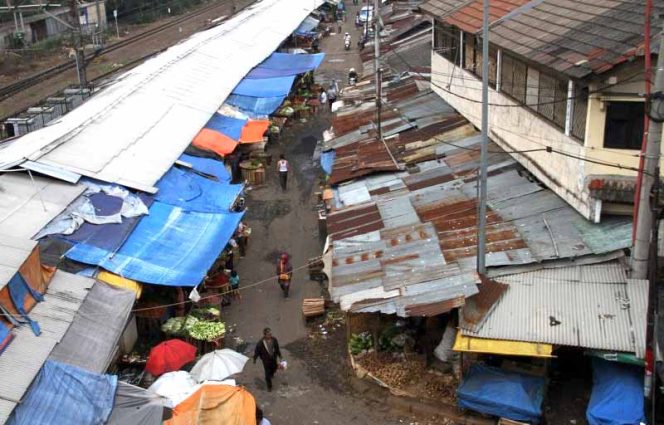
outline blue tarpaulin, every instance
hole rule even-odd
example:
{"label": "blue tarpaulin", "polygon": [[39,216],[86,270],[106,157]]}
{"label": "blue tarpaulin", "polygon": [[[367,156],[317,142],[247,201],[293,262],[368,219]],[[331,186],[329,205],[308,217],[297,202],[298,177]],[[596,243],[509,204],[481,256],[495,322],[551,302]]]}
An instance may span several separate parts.
{"label": "blue tarpaulin", "polygon": [[594,358],[592,362],[593,368],[593,387],[589,404],[586,413],[589,425],[620,425],[645,423],[643,399],[643,385],[644,369],[641,367]]}
{"label": "blue tarpaulin", "polygon": [[320,161],[321,167],[327,175],[331,175],[336,156],[336,152],[333,150],[321,153]]}
{"label": "blue tarpaulin", "polygon": [[295,75],[300,74],[317,69],[323,61],[325,55],[323,53],[315,54],[300,54],[274,53],[255,68],[245,77],[249,79],[256,79]]}
{"label": "blue tarpaulin", "polygon": [[65,424],[92,425],[105,424],[110,415],[114,404],[115,393],[117,386],[117,377],[110,375],[101,375],[48,359],[43,365],[39,373],[33,382],[26,397],[17,406],[8,421],[8,425],[60,425]]}
{"label": "blue tarpaulin", "polygon": [[218,213],[228,212],[244,186],[240,184],[233,185],[226,183],[217,182],[188,170],[172,167],[159,181],[156,186],[158,191],[154,198],[160,202],[180,207],[187,211]]}
{"label": "blue tarpaulin", "polygon": [[510,372],[479,363],[473,365],[457,391],[459,407],[472,410],[482,413],[519,421],[539,423],[541,414],[541,406],[543,398],[545,382],[544,378],[514,372]]}
{"label": "blue tarpaulin", "polygon": [[319,21],[314,18],[310,16],[307,16],[295,31],[295,33],[300,34],[307,34],[311,32],[319,25]]}
{"label": "blue tarpaulin", "polygon": [[244,112],[253,117],[266,116],[271,114],[280,107],[280,105],[284,102],[285,96],[269,97],[256,97],[236,95],[231,94],[226,101],[229,104],[237,107]]}
{"label": "blue tarpaulin", "polygon": [[193,169],[198,172],[213,176],[217,178],[219,182],[231,182],[231,176],[222,162],[208,158],[204,158],[183,154],[178,159],[184,162],[191,164]]}
{"label": "blue tarpaulin", "polygon": [[235,88],[232,93],[234,95],[238,95],[256,97],[275,97],[288,95],[294,82],[295,76],[289,76],[270,78],[252,79],[244,78]]}
{"label": "blue tarpaulin", "polygon": [[246,119],[239,119],[225,116],[218,113],[215,113],[205,126],[205,128],[217,131],[229,137],[234,140],[239,140],[243,128],[247,121]]}
{"label": "blue tarpaulin", "polygon": [[78,244],[66,253],[67,258],[87,264],[95,264],[118,275],[141,282],[171,286],[196,286],[201,282],[219,254],[226,245],[239,225],[243,213],[208,213],[188,212],[181,208],[154,201],[148,216],[143,217],[126,241],[115,255],[106,251],[99,260],[100,249],[83,244]]}
{"label": "blue tarpaulin", "polygon": [[[98,264],[110,252],[115,252],[127,238],[137,224],[141,217],[137,217],[123,218],[121,223],[98,224],[84,223],[72,235],[63,235],[62,238],[68,241],[78,244],[85,244],[90,250],[87,264]],[[138,192],[139,197],[148,208],[154,200],[152,196]]]}

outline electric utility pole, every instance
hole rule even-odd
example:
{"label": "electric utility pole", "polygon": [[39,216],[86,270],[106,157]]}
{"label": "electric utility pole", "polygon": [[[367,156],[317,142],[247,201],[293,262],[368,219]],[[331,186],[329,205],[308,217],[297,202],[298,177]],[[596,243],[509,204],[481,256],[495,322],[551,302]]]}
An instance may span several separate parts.
{"label": "electric utility pole", "polygon": [[380,63],[380,29],[381,31],[379,15],[380,0],[374,0],[373,12],[374,24],[374,34],[375,60],[374,58],[375,76],[376,103],[377,113],[377,129],[378,139],[382,141],[382,123],[381,119],[382,101],[382,83]]}
{"label": "electric utility pole", "polygon": [[83,89],[87,87],[87,82],[85,66],[84,47],[82,41],[82,37],[80,21],[80,15],[77,0],[69,0],[70,16],[74,41],[76,65],[80,88]]}
{"label": "electric utility pole", "polygon": [[[636,279],[646,279],[648,275],[648,261],[650,242],[654,220],[654,206],[651,201],[651,194],[655,179],[659,177],[660,145],[662,134],[662,120],[664,116],[659,116],[664,109],[664,67],[664,38],[660,38],[660,45],[655,74],[653,95],[645,101],[651,105],[645,109],[649,110],[650,120],[644,161],[642,183],[639,195],[639,207],[635,221],[636,231],[632,261],[632,271],[631,278]],[[651,286],[657,283],[651,281]]]}
{"label": "electric utility pole", "polygon": [[479,179],[478,231],[477,244],[477,272],[480,274],[486,274],[486,223],[487,181],[488,141],[488,91],[489,69],[488,65],[489,61],[489,36],[488,32],[489,22],[489,0],[483,0],[482,61],[482,106],[481,129],[481,163]]}

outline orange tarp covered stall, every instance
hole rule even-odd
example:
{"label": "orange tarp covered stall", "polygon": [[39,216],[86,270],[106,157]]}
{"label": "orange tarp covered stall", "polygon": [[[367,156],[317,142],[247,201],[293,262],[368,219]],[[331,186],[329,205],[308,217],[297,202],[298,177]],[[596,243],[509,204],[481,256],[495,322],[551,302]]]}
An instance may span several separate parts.
{"label": "orange tarp covered stall", "polygon": [[233,152],[237,146],[238,142],[223,134],[216,131],[204,128],[198,134],[194,139],[192,143],[195,147],[205,150],[214,152],[221,156],[225,156]]}
{"label": "orange tarp covered stall", "polygon": [[269,126],[269,120],[248,120],[242,129],[240,139],[240,143],[255,143],[263,141],[263,137]]}
{"label": "orange tarp covered stall", "polygon": [[235,425],[256,425],[256,405],[254,397],[245,389],[241,387],[213,384],[205,384],[173,409],[173,418],[163,423],[166,425],[197,425],[212,424]]}

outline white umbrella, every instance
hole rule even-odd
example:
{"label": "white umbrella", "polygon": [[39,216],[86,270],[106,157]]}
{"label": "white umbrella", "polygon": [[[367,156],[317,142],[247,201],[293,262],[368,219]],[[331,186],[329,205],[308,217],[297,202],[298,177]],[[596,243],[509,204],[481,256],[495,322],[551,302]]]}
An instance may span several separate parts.
{"label": "white umbrella", "polygon": [[169,400],[173,404],[169,407],[174,407],[187,398],[199,387],[196,382],[187,371],[176,371],[163,374],[148,388],[148,391],[159,395]]}
{"label": "white umbrella", "polygon": [[249,358],[231,349],[223,349],[221,350],[216,350],[203,356],[195,365],[191,371],[191,375],[197,382],[210,381],[221,381],[232,375],[241,372]]}

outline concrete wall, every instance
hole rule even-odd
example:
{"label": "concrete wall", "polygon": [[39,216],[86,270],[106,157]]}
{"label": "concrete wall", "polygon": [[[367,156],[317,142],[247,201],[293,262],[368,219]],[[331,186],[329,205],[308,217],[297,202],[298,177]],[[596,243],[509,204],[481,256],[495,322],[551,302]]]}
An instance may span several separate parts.
{"label": "concrete wall", "polygon": [[[525,107],[521,107],[508,97],[490,88],[489,99],[490,104],[510,105],[506,107],[491,107],[489,117],[490,137],[506,151],[519,151],[543,148],[547,146],[577,156],[583,156],[586,150],[578,141],[566,136],[554,126]],[[587,218],[594,219],[596,206],[590,198],[584,183],[587,172],[585,162],[558,154],[543,152],[511,153],[511,155],[534,175]],[[472,74],[455,66],[437,53],[432,52],[432,88],[453,107],[479,128],[481,124],[481,81]],[[448,88],[450,76],[452,81]]]}

